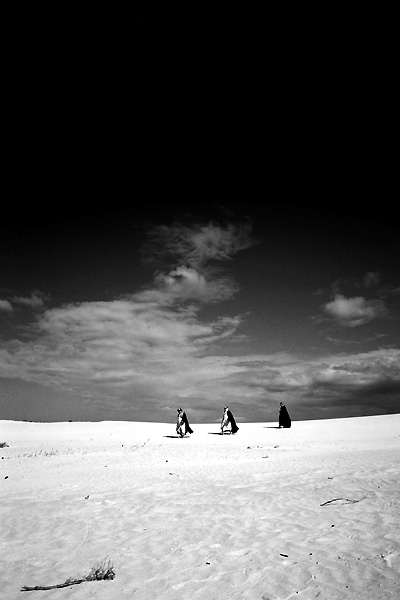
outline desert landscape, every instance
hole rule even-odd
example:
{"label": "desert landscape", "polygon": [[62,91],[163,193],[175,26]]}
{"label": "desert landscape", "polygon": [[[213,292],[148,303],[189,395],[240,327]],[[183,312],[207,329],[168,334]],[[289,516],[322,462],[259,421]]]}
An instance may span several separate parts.
{"label": "desert landscape", "polygon": [[[293,422],[291,429],[279,429],[276,423],[240,423],[237,435],[220,435],[219,422],[208,424],[191,423],[194,433],[181,439],[176,435],[173,416],[170,423],[118,422],[69,422],[47,423],[0,421],[0,507],[1,597],[7,600],[19,598],[95,600],[135,599],[208,600],[248,599],[269,600],[309,599],[334,600],[379,600],[400,598],[400,414],[391,415]],[[109,578],[88,577],[101,566],[107,570]]]}

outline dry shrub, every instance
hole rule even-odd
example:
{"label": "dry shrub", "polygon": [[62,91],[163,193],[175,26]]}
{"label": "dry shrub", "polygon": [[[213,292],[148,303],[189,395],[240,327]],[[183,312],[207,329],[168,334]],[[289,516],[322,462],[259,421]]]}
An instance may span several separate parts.
{"label": "dry shrub", "polygon": [[93,566],[89,574],[84,578],[88,581],[99,580],[107,580],[114,579],[115,575],[114,567],[112,563],[110,558],[105,558],[99,563]]}

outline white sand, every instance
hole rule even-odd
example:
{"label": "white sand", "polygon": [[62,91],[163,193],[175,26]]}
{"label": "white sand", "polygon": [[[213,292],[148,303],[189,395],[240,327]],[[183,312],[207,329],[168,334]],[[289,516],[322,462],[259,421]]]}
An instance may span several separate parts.
{"label": "white sand", "polygon": [[[0,420],[0,441],[10,445],[0,450],[0,597],[5,600],[20,598],[103,600],[203,599],[208,600],[240,599],[287,600],[291,598],[333,600],[400,599],[400,415],[316,421],[294,422],[290,430],[278,430],[275,423],[241,424],[237,436],[218,436],[219,425],[194,425],[192,438],[176,439],[173,421],[169,424],[116,422],[40,424]],[[20,592],[21,586],[51,585],[87,575],[94,563],[110,556],[117,576],[111,581],[96,581],[48,591]]]}

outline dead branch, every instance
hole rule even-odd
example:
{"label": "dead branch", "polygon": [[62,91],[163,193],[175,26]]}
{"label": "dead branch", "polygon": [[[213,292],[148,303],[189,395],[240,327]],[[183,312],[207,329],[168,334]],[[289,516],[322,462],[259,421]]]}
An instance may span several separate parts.
{"label": "dead branch", "polygon": [[350,504],[357,503],[366,498],[364,497],[358,500],[354,499],[344,498],[340,497],[342,498],[335,498],[319,505],[322,507],[322,506],[326,506],[335,502],[339,502],[340,501],[344,504]]}
{"label": "dead branch", "polygon": [[53,585],[49,586],[33,586],[35,587],[23,586],[21,590],[22,591],[30,591],[45,590],[49,590],[58,588],[62,588],[77,584],[87,581],[86,577],[81,579],[70,579],[66,580],[66,582],[62,584]]}

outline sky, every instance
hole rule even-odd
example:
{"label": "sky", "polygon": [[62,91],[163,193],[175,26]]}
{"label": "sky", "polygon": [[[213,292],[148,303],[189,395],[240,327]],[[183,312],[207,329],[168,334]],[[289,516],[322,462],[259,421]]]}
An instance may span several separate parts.
{"label": "sky", "polygon": [[[321,43],[330,34],[325,30],[313,39],[287,31],[287,21],[273,37],[251,22],[199,23],[137,19],[133,46],[128,35],[114,36],[112,45],[93,45],[85,28],[70,46],[70,30],[51,35],[51,47],[41,35],[27,46],[14,44],[13,84],[8,87],[10,129],[5,144],[2,214],[0,225],[0,418],[33,421],[99,420],[174,421],[177,407],[184,407],[191,422],[218,422],[227,404],[239,422],[277,421],[280,401],[285,403],[293,420],[400,413],[400,246],[395,203],[398,199],[397,168],[392,150],[393,124],[392,81],[374,49],[359,45],[352,29],[348,44],[343,30],[340,45]],[[267,31],[277,29],[271,20]]]}
{"label": "sky", "polygon": [[220,419],[224,405],[229,405],[239,421],[276,421],[280,401],[285,403],[293,419],[299,420],[399,413],[400,381],[400,286],[397,229],[386,216],[379,219],[379,207],[356,214],[335,208],[296,208],[292,206],[239,202],[214,201],[192,206],[171,202],[158,209],[143,202],[120,208],[105,207],[66,216],[57,213],[41,222],[36,213],[24,219],[17,217],[2,238],[3,263],[0,299],[0,418],[37,421],[80,420],[109,420],[168,421],[175,418],[176,407],[183,406],[192,422],[213,422]]}

